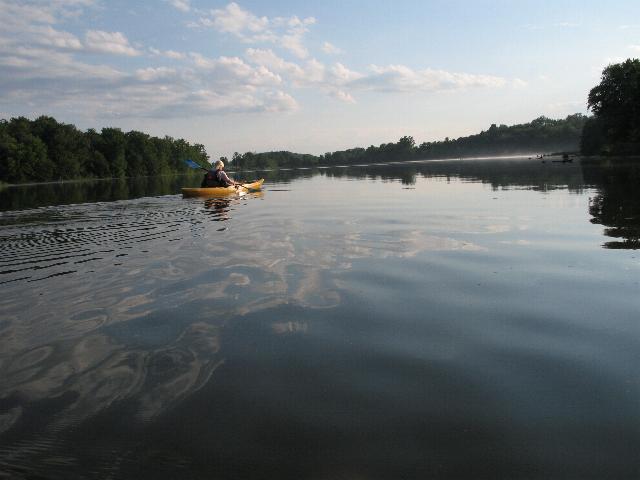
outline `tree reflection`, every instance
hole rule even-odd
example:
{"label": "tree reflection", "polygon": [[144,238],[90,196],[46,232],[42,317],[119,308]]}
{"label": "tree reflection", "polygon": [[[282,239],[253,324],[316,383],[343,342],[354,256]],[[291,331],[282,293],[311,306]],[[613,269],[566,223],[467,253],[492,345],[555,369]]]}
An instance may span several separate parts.
{"label": "tree reflection", "polygon": [[226,221],[230,219],[229,213],[230,209],[231,202],[232,202],[231,198],[210,198],[204,201],[204,207],[209,211],[212,221]]}
{"label": "tree reflection", "polygon": [[590,200],[589,212],[592,217],[591,222],[605,226],[604,234],[617,240],[605,242],[603,247],[613,249],[640,249],[640,190],[638,186],[640,182],[640,165],[623,159],[595,159],[593,160],[583,160],[582,167],[586,182],[598,188],[598,194]]}

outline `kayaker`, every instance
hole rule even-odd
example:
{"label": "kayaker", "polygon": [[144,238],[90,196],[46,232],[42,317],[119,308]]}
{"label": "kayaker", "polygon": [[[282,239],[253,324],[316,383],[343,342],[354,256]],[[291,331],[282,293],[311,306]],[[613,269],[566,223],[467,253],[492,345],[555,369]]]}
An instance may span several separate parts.
{"label": "kayaker", "polygon": [[221,160],[217,160],[214,165],[214,169],[207,172],[205,175],[201,184],[201,188],[216,187],[225,187],[229,186],[240,185],[232,179],[227,176],[226,172],[224,172],[224,164]]}

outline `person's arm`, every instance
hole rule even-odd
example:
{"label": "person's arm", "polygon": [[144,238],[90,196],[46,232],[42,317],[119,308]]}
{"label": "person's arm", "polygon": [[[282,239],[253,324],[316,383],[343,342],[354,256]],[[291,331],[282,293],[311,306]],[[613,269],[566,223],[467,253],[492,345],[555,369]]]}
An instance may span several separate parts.
{"label": "person's arm", "polygon": [[226,172],[222,171],[220,173],[220,179],[227,184],[227,186],[236,184],[237,183],[227,176]]}

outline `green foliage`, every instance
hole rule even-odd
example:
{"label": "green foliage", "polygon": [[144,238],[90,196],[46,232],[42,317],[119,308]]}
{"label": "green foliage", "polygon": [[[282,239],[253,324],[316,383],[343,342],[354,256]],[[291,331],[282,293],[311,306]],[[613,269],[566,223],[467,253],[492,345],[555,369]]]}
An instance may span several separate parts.
{"label": "green foliage", "polygon": [[640,154],[640,59],[629,59],[621,63],[613,64],[606,67],[603,71],[600,83],[591,90],[588,96],[588,106],[594,114],[598,123],[589,125],[590,131],[584,134],[599,134],[597,138],[584,139],[583,144],[586,148],[585,153]]}
{"label": "green foliage", "polygon": [[309,167],[320,165],[347,165],[439,158],[454,158],[476,156],[489,156],[522,153],[537,153],[557,151],[574,151],[578,148],[583,127],[588,118],[584,115],[575,114],[559,120],[540,117],[529,123],[511,126],[493,124],[488,130],[476,135],[454,139],[445,138],[443,141],[425,142],[417,146],[413,137],[405,136],[395,143],[388,143],[366,148],[354,148],[342,151],[330,152],[321,156],[307,155],[288,152],[278,152],[233,154],[233,166],[238,169],[265,169],[276,168]]}
{"label": "green foliage", "polygon": [[234,153],[232,160],[233,167],[237,169],[266,169],[283,168],[310,167],[318,165],[319,157],[307,154],[301,154],[284,151],[279,151],[275,152],[269,152],[259,153],[247,152],[241,155],[237,152]]}
{"label": "green foliage", "polygon": [[584,125],[581,139],[580,150],[583,155],[596,155],[604,153],[604,150],[606,142],[604,128],[602,120],[597,117],[590,117]]}
{"label": "green foliage", "polygon": [[42,116],[32,121],[23,117],[13,118],[8,121],[0,119],[0,181],[15,183],[93,177],[99,178],[132,176],[159,175],[170,173],[184,173],[190,171],[184,164],[185,159],[190,158],[201,164],[207,165],[209,158],[203,145],[198,144],[192,145],[181,139],[175,140],[170,137],[159,138],[135,131],[124,133],[118,128],[105,128],[99,133],[92,129],[82,132],[72,125],[60,123],[51,117]]}
{"label": "green foliage", "polygon": [[42,181],[54,176],[56,169],[54,163],[48,158],[46,145],[40,138],[31,133],[29,120],[24,117],[20,117],[11,122],[2,122],[0,129],[0,169],[1,179],[8,182]]}

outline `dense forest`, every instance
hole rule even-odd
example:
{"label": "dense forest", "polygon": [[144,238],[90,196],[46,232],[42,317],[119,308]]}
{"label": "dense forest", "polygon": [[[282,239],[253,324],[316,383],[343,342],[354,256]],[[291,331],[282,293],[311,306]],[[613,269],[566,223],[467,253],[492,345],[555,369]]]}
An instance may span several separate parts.
{"label": "dense forest", "polygon": [[591,90],[588,96],[588,107],[594,114],[585,125],[581,146],[582,153],[586,155],[640,155],[640,59],[629,59],[623,62],[609,65],[603,70],[601,82]]}
{"label": "dense forest", "polygon": [[168,137],[160,138],[136,131],[124,132],[116,128],[103,128],[100,133],[93,129],[82,132],[72,125],[61,123],[50,117],[42,116],[33,121],[23,117],[13,118],[8,121],[0,119],[0,181],[12,183],[35,182],[82,178],[135,177],[188,171],[183,159],[190,158],[201,164],[206,164],[209,158],[203,145],[198,144],[192,145],[184,140]]}
{"label": "dense forest", "polygon": [[328,153],[319,156],[298,154],[284,151],[276,152],[256,153],[248,152],[243,154],[235,153],[232,160],[235,169],[257,168],[307,167],[329,165],[349,165],[353,164],[424,159],[503,155],[522,153],[528,154],[578,150],[582,133],[587,117],[581,114],[574,114],[558,120],[540,117],[528,123],[510,126],[493,124],[489,129],[478,134],[454,139],[446,138],[442,141],[426,142],[417,145],[411,136],[402,137],[397,143],[388,143],[366,148],[356,148]]}

